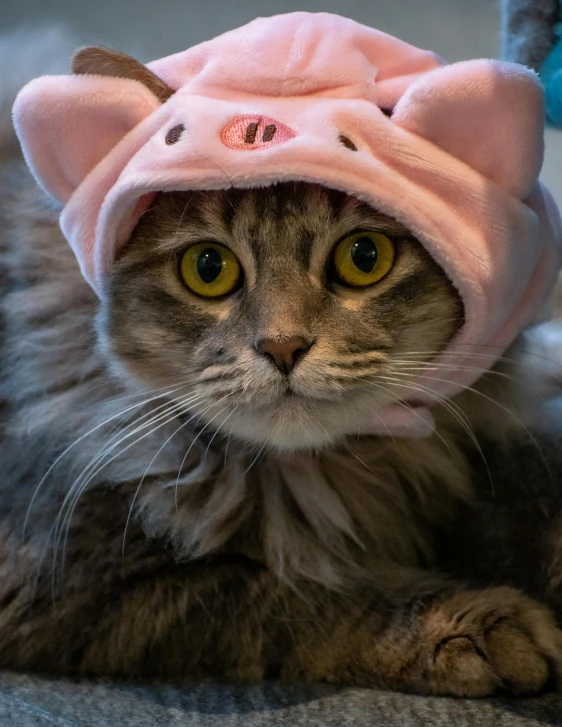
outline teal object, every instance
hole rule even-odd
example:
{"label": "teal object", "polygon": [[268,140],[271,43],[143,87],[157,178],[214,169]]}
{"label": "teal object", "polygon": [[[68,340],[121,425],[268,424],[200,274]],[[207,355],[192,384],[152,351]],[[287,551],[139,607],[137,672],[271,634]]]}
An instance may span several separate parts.
{"label": "teal object", "polygon": [[562,128],[562,22],[555,25],[555,33],[556,41],[551,51],[541,69],[539,74],[544,86],[546,103],[546,114],[547,122],[556,127]]}

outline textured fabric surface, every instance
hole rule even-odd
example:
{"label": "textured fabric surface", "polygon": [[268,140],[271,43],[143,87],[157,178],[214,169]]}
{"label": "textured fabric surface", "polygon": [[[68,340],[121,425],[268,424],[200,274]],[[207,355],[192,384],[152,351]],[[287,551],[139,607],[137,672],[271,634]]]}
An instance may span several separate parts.
{"label": "textured fabric surface", "polygon": [[553,695],[531,700],[462,700],[413,696],[359,689],[340,689],[319,685],[298,685],[289,687],[272,683],[244,687],[204,684],[191,687],[123,685],[115,683],[56,681],[18,674],[2,673],[0,677],[0,727],[167,727],[192,724],[202,727],[267,727],[271,725],[290,727],[432,727],[519,727],[562,725],[562,697]]}

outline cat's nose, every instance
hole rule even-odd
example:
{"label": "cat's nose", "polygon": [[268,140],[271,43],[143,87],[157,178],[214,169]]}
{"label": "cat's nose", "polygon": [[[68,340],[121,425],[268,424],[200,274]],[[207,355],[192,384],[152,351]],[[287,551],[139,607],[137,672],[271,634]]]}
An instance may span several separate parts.
{"label": "cat's nose", "polygon": [[303,354],[311,347],[312,343],[300,336],[289,338],[280,342],[273,339],[264,338],[258,341],[255,347],[259,352],[272,359],[275,364],[280,371],[285,374],[289,374]]}

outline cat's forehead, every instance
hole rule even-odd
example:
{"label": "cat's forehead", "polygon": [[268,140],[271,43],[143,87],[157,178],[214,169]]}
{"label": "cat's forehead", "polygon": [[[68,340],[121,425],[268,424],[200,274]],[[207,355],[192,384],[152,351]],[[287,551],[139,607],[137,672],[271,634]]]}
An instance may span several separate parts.
{"label": "cat's forehead", "polygon": [[186,192],[163,195],[157,200],[153,211],[162,226],[162,243],[167,244],[166,234],[172,235],[176,244],[180,245],[202,236],[226,243],[252,242],[264,249],[276,250],[282,242],[286,254],[295,246],[301,246],[304,236],[312,245],[316,242],[331,242],[355,229],[365,228],[381,230],[393,235],[410,234],[403,225],[360,200],[345,193],[318,185],[294,182],[279,184],[266,188]]}

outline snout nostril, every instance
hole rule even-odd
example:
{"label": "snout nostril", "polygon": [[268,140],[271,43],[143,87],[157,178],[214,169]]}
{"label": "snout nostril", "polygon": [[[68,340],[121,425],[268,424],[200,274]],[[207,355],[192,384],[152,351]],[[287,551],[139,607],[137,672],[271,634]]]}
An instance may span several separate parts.
{"label": "snout nostril", "polygon": [[271,359],[279,370],[285,374],[289,374],[297,363],[311,346],[312,342],[308,341],[302,337],[293,337],[280,341],[272,339],[261,339],[255,346],[258,351]]}

